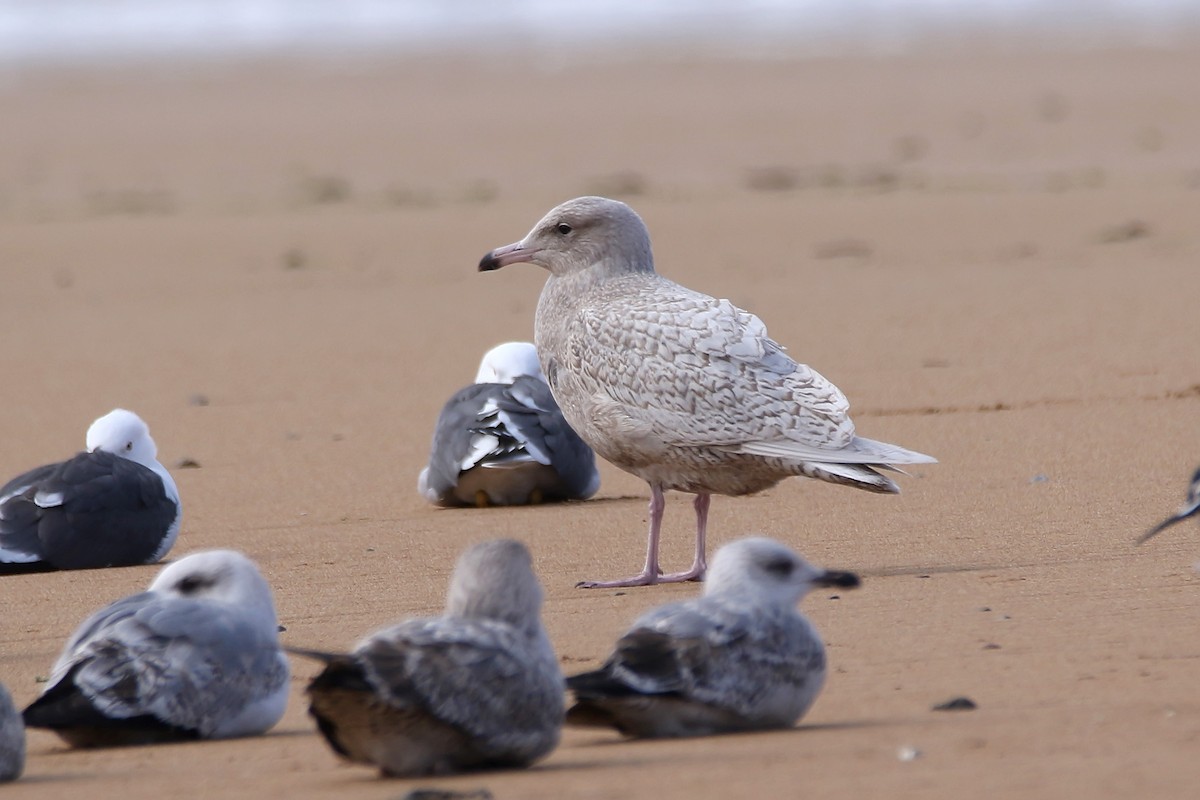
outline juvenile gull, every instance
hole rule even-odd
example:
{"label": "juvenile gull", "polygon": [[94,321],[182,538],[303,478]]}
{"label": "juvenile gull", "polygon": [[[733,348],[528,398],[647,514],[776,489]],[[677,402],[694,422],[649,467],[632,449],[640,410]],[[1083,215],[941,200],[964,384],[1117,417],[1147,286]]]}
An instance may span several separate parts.
{"label": "juvenile gull", "polygon": [[568,724],[611,727],[631,737],[673,737],[790,727],[808,710],[822,687],[826,672],[825,646],[809,621],[796,610],[796,604],[813,587],[857,588],[859,581],[854,573],[825,571],[814,567],[777,541],[756,537],[734,541],[717,551],[701,598],[662,606],[643,615],[621,639],[602,669],[566,679],[577,700],[566,716]]}
{"label": "juvenile gull", "polygon": [[1174,513],[1137,539],[1138,544],[1145,542],[1163,530],[1200,512],[1200,468],[1198,468],[1192,478],[1184,505]]}
{"label": "juvenile gull", "polygon": [[[643,572],[626,580],[580,583],[589,587],[616,587],[700,579],[704,576],[706,524],[711,494],[744,495],[768,489],[787,476],[801,475],[876,492],[897,493],[899,487],[876,469],[894,469],[893,464],[933,463],[933,457],[856,436],[845,395],[816,371],[791,359],[767,334],[763,321],[729,303],[681,286],[655,273],[648,231],[639,216],[625,204],[596,196],[570,200],[550,211],[521,241],[491,251],[480,261],[479,270],[492,270],[518,262],[532,262],[550,271],[535,314],[535,342],[544,373],[568,423],[598,454],[649,483],[651,492],[648,550]],[[696,545],[692,568],[680,573],[661,575],[658,550],[665,490],[695,493]]]}
{"label": "juvenile gull", "polygon": [[525,546],[513,540],[497,540],[475,545],[461,556],[451,579],[445,611],[442,617],[412,619],[365,637],[348,656],[292,649],[295,653],[320,659],[328,665],[309,685],[310,712],[333,750],[351,761],[375,765],[387,776],[445,773],[475,768],[525,766],[550,753],[559,739],[564,709],[563,680],[556,658],[540,619],[542,593]]}
{"label": "juvenile gull", "polygon": [[12,699],[6,687],[0,683],[0,783],[16,780],[23,772],[26,750],[25,733],[23,722],[13,703]]}
{"label": "juvenile gull", "polygon": [[52,729],[72,746],[109,746],[204,738],[229,738],[263,733],[277,722],[285,710],[289,679],[288,663],[279,646],[277,620],[270,589],[252,560],[234,551],[216,550],[194,553],[163,568],[145,592],[126,597],[90,616],[72,636],[54,667],[46,691],[23,712],[26,726]]}
{"label": "juvenile gull", "polygon": [[445,404],[437,421],[428,465],[419,473],[418,490],[429,502],[443,506],[519,505],[590,497],[600,486],[593,452],[565,422],[542,373],[533,343],[511,341],[489,350],[483,358],[474,384],[457,391]]}
{"label": "juvenile gull", "polygon": [[132,411],[116,409],[94,421],[87,431],[86,450],[63,462],[45,465],[13,478],[0,489],[0,568],[78,569],[153,563],[161,560],[172,547],[179,533],[181,512],[178,490],[171,476],[156,458],[156,446],[145,423]]}

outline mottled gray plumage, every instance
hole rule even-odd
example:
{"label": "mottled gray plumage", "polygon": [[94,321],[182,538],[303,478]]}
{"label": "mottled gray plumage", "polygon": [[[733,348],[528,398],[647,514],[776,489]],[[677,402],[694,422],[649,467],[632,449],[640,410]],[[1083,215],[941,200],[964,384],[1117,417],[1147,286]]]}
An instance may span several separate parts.
{"label": "mottled gray plumage", "polygon": [[[484,271],[519,262],[536,263],[551,272],[537,304],[535,342],[544,373],[567,421],[599,455],[650,483],[651,523],[647,559],[642,574],[627,580],[582,584],[589,586],[620,586],[702,578],[706,567],[704,542],[710,494],[742,495],[767,489],[788,476],[801,475],[878,492],[897,493],[897,484],[877,471],[901,464],[934,462],[932,457],[856,435],[845,396],[818,372],[793,360],[768,334],[762,320],[730,303],[681,286],[655,273],[648,231],[639,216],[625,204],[596,196],[570,200],[550,211],[521,241],[492,251],[479,264]],[[673,575],[659,574],[658,541],[664,491],[672,489],[696,494],[697,546],[692,569]]]}
{"label": "mottled gray plumage", "polygon": [[4,685],[0,683],[0,783],[16,780],[23,773],[26,751],[25,731],[22,718],[14,706],[11,696]]}
{"label": "mottled gray plumage", "polygon": [[527,548],[513,540],[497,540],[476,545],[464,552],[453,573],[444,616],[409,620],[366,637],[349,655],[294,650],[299,654],[320,658],[328,665],[309,685],[310,711],[331,747],[349,760],[378,766],[385,775],[412,775],[453,772],[475,768],[525,766],[548,754],[558,742],[564,709],[563,678],[540,618],[542,595]]}
{"label": "mottled gray plumage", "polygon": [[1185,503],[1173,514],[1142,535],[1137,541],[1138,545],[1151,538],[1166,528],[1200,513],[1200,467],[1194,474],[1189,486]]}
{"label": "mottled gray plumage", "polygon": [[432,503],[444,506],[518,505],[587,498],[594,494],[600,484],[594,454],[565,421],[540,370],[534,345],[526,342],[509,342],[490,349],[483,359],[475,383],[456,392],[443,407],[436,424],[429,461],[418,477],[418,491]]}
{"label": "mottled gray plumage", "polygon": [[42,696],[23,712],[27,726],[49,728],[74,746],[102,746],[200,738],[224,738],[264,733],[280,719],[286,707],[289,668],[278,642],[278,624],[269,587],[252,561],[237,552],[220,550],[195,553],[163,568],[145,592],[121,599],[88,618],[67,642]]}
{"label": "mottled gray plumage", "polygon": [[747,538],[730,543],[717,552],[702,597],[662,606],[644,614],[618,642],[614,652],[600,670],[567,678],[577,702],[566,715],[569,724],[611,727],[633,737],[695,736],[735,731],[790,727],[807,711],[823,686],[826,672],[825,646],[809,621],[796,610],[796,603],[814,586],[856,587],[859,579],[851,573],[826,571],[814,568],[782,544],[766,538]]}

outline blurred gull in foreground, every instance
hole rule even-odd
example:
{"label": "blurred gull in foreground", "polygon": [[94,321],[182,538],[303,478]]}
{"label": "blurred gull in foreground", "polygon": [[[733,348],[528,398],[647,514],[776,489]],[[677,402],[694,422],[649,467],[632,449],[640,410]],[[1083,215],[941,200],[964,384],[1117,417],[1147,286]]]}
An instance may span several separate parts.
{"label": "blurred gull in foreground", "polygon": [[543,377],[533,344],[510,341],[486,352],[474,383],[456,392],[444,406],[436,423],[429,463],[419,475],[418,489],[429,502],[444,506],[518,505],[587,498],[598,490],[599,476],[592,451],[567,424]]}
{"label": "blurred gull in foreground", "polygon": [[[681,286],[655,273],[648,232],[640,217],[624,203],[597,197],[581,197],[553,208],[521,241],[490,251],[478,264],[483,272],[523,261],[539,265],[550,273],[540,297],[535,318],[535,342],[543,371],[567,421],[598,454],[649,483],[651,492],[648,549],[642,573],[624,580],[580,583],[586,587],[616,587],[701,579],[706,571],[705,543],[710,494],[743,495],[766,490],[788,476],[801,475],[875,492],[897,493],[897,484],[876,470],[892,470],[894,464],[933,463],[935,458],[890,444],[857,437],[846,397],[818,372],[791,359],[769,336],[761,319],[731,304]],[[659,564],[659,537],[667,489],[695,494],[696,542],[693,565],[682,573],[662,574]]]}
{"label": "blurred gull in foreground", "polygon": [[21,716],[17,711],[6,687],[0,683],[0,783],[16,780],[23,772],[26,751],[25,732]]}
{"label": "blurred gull in foreground", "polygon": [[527,549],[517,541],[501,540],[474,545],[461,556],[452,576],[444,616],[409,620],[367,636],[347,655],[293,649],[289,651],[324,661],[327,667],[309,684],[310,711],[332,749],[351,761],[378,766],[385,775],[414,775],[452,772],[476,768],[525,766],[548,754],[559,741],[564,708],[563,681],[557,660],[540,619],[542,595]]}
{"label": "blurred gull in foreground", "polygon": [[154,563],[162,559],[172,547],[179,533],[181,512],[178,490],[171,476],[157,460],[155,444],[145,423],[131,411],[116,409],[92,422],[86,437],[87,450],[63,462],[50,464],[23,473],[0,488],[0,573],[6,568],[80,569]]}
{"label": "blurred gull in foreground", "polygon": [[1192,478],[1184,505],[1173,514],[1145,533],[1136,541],[1139,545],[1165,529],[1177,523],[1196,515],[1200,510],[1200,469],[1197,469]]}
{"label": "blurred gull in foreground", "polygon": [[73,746],[111,746],[203,738],[224,738],[261,734],[273,726],[285,712],[290,670],[278,643],[278,624],[269,587],[252,561],[235,551],[219,550],[194,553],[163,568],[146,591],[117,601],[88,618],[71,637],[53,670],[45,692],[23,712],[27,726],[51,729]]}
{"label": "blurred gull in foreground", "polygon": [[767,538],[746,538],[728,544],[717,551],[701,597],[656,608],[643,615],[618,642],[614,652],[600,669],[566,679],[577,700],[566,716],[569,725],[612,727],[630,737],[674,737],[790,727],[808,710],[823,686],[826,673],[825,648],[816,630],[795,606],[814,587],[856,588],[860,581],[854,573],[826,571],[813,567],[780,543]]}

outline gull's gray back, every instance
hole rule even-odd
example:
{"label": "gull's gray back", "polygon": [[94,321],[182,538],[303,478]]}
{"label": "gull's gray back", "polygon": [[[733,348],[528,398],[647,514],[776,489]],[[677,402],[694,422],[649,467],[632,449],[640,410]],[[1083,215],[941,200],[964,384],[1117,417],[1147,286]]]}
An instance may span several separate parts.
{"label": "gull's gray back", "polygon": [[530,636],[507,624],[490,620],[443,617],[407,621],[369,637],[354,650],[378,694],[395,708],[416,708],[467,733],[478,750],[489,757],[528,762],[549,751],[557,742],[564,710],[563,681],[557,660],[543,632]]}
{"label": "gull's gray back", "polygon": [[71,638],[53,670],[51,686],[78,665],[74,680],[79,690],[105,715],[122,719],[147,713],[172,726],[198,731],[201,736],[223,735],[225,723],[268,694],[279,691],[288,681],[288,665],[279,652],[274,631],[264,631],[224,605],[204,600],[170,597],[149,591],[120,600],[90,617]]}
{"label": "gull's gray back", "polygon": [[622,671],[621,678],[645,692],[677,692],[688,699],[720,708],[750,719],[791,724],[808,709],[823,685],[826,671],[825,647],[809,621],[793,609],[770,608],[735,597],[711,596],[656,608],[637,620],[627,637],[642,629],[669,635],[678,668],[672,675],[662,675],[647,681]]}

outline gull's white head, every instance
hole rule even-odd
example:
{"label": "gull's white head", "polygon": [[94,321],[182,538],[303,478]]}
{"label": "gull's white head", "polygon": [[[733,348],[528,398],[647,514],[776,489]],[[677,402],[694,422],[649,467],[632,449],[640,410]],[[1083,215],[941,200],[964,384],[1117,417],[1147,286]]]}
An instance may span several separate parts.
{"label": "gull's white head", "polygon": [[520,376],[527,375],[546,382],[540,366],[535,346],[528,342],[507,342],[493,348],[484,355],[475,379],[475,383],[511,384]]}
{"label": "gull's white head", "polygon": [[123,409],[116,409],[95,420],[88,429],[86,437],[86,447],[89,453],[99,450],[117,455],[147,466],[156,464],[157,449],[146,424],[136,413]]}
{"label": "gull's white head", "polygon": [[705,595],[738,594],[759,598],[764,606],[794,607],[812,588],[821,587],[855,588],[861,583],[855,573],[824,570],[813,566],[780,542],[764,537],[749,537],[729,543],[718,550],[706,577]]}
{"label": "gull's white head", "polygon": [[540,610],[543,596],[541,587],[533,570],[531,554],[523,544],[515,540],[503,539],[488,541],[474,545],[460,556],[451,578],[446,605],[446,614],[452,616],[503,621],[531,632],[540,629]]}
{"label": "gull's white head", "polygon": [[605,276],[635,272],[653,272],[653,260],[648,230],[640,216],[625,203],[601,197],[580,197],[561,204],[545,215],[521,241],[492,250],[479,263],[479,271],[490,271],[515,263],[526,262],[540,265],[556,276],[579,272],[595,267]]}
{"label": "gull's white head", "polygon": [[149,586],[150,591],[172,596],[197,600],[206,600],[232,606],[269,620],[273,630],[278,628],[271,589],[253,561],[239,552],[230,550],[212,550],[192,553],[168,565],[161,570]]}

